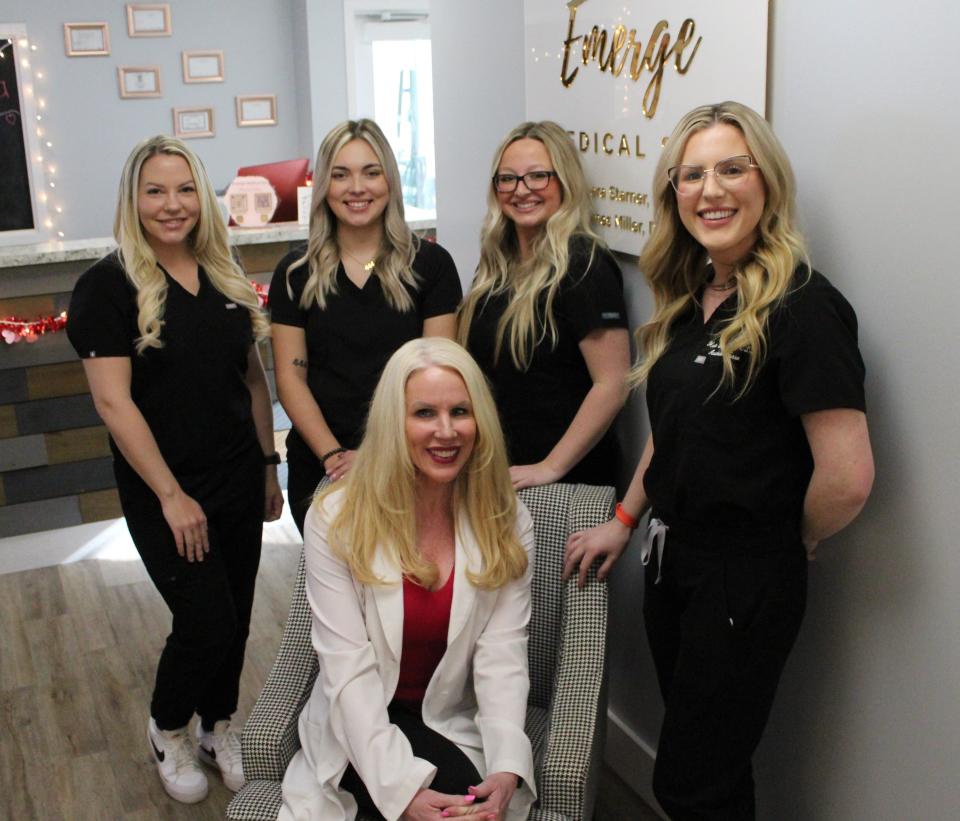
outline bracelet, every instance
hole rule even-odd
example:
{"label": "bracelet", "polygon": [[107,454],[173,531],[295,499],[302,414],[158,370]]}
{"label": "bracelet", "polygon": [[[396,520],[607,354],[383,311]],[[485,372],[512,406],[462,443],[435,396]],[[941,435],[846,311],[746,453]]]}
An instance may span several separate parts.
{"label": "bracelet", "polygon": [[638,527],[639,523],[638,519],[627,513],[620,502],[618,502],[615,507],[615,517],[623,524],[632,530]]}
{"label": "bracelet", "polygon": [[272,453],[263,455],[263,464],[266,466],[277,465],[281,465],[281,458],[278,452],[274,452]]}
{"label": "bracelet", "polygon": [[325,462],[331,457],[341,453],[345,453],[347,449],[343,447],[337,447],[320,457],[321,466],[325,465]]}

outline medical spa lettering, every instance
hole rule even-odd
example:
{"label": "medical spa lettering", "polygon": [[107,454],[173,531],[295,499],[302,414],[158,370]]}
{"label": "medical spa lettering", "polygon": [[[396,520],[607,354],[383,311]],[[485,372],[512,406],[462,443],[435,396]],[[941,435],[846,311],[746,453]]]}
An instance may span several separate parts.
{"label": "medical spa lettering", "polygon": [[569,133],[589,182],[592,225],[612,250],[632,255],[640,254],[653,229],[655,171],[671,132],[683,114],[704,103],[735,99],[762,113],[765,107],[769,0],[524,0],[525,98],[526,120],[554,120]]}
{"label": "medical spa lettering", "polygon": [[567,4],[569,15],[567,36],[563,44],[561,80],[563,86],[569,88],[575,81],[581,68],[595,62],[601,72],[609,72],[612,78],[619,78],[628,67],[627,76],[636,83],[647,71],[650,77],[642,98],[641,111],[646,118],[652,119],[656,113],[660,99],[664,68],[671,59],[677,74],[685,75],[689,70],[703,39],[696,36],[696,25],[693,19],[687,18],[681,23],[672,46],[668,21],[661,19],[653,26],[645,45],[642,37],[638,40],[637,29],[618,24],[610,31],[595,24],[587,34],[575,34],[577,11],[588,0],[571,0]]}

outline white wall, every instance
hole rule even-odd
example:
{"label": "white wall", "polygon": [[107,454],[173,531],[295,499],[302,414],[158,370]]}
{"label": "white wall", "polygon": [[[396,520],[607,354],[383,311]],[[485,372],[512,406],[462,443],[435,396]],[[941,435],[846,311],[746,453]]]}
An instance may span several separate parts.
{"label": "white wall", "polygon": [[482,3],[438,1],[431,3],[430,16],[434,74],[435,149],[437,173],[437,239],[454,257],[465,291],[472,280],[479,257],[479,232],[486,205],[490,166],[495,149],[510,130],[524,120],[523,47],[523,4],[514,0],[488,0]]}
{"label": "white wall", "polygon": [[[756,755],[759,819],[859,821],[960,818],[960,562],[957,490],[960,485],[960,376],[955,353],[956,202],[960,181],[955,157],[960,118],[956,103],[960,61],[954,35],[960,27],[960,8],[943,0],[922,0],[914,4],[809,1],[772,4],[769,117],[793,161],[799,183],[800,208],[816,265],[845,293],[857,310],[867,368],[868,412],[878,471],[873,497],[859,522],[821,546],[819,559],[811,568],[808,613],[797,647],[788,664],[767,733]],[[611,726],[611,762],[645,789],[650,763],[643,750],[655,747],[661,709],[642,632],[636,554],[621,564],[613,583],[611,708],[627,732]],[[635,319],[649,312],[647,295],[632,284],[631,308]],[[639,272],[625,265],[627,280],[634,283]]]}

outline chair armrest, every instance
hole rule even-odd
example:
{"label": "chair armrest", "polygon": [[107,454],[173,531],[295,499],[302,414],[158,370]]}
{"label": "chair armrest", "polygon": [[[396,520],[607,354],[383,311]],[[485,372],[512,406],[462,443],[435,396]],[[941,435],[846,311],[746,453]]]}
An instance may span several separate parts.
{"label": "chair armrest", "polygon": [[[596,581],[596,567],[591,567],[585,587],[578,588],[576,578],[572,578],[564,585],[560,648],[558,654],[556,682],[546,749],[539,774],[540,794],[538,805],[544,819],[554,817],[554,813],[576,820],[591,818],[605,730],[606,693],[605,682],[605,659],[608,606],[608,591],[606,583]],[[569,509],[567,534],[608,521],[612,514],[615,495],[613,488],[580,485],[576,487]]]}
{"label": "chair armrest", "polygon": [[242,752],[244,773],[248,780],[264,779],[278,782],[282,780],[287,766],[300,745],[298,731],[298,717],[310,695],[318,670],[316,655],[310,640],[311,612],[305,596],[305,568],[302,550],[289,612],[278,652],[264,687],[247,721],[242,734]]}

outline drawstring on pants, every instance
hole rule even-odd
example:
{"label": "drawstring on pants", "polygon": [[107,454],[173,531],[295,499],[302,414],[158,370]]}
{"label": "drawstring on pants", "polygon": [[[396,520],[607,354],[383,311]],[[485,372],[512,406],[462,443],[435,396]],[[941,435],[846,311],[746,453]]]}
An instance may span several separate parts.
{"label": "drawstring on pants", "polygon": [[650,518],[647,529],[641,549],[641,562],[644,567],[648,565],[653,551],[654,543],[656,544],[658,563],[658,573],[654,584],[658,584],[661,580],[662,576],[663,555],[664,551],[666,534],[669,529],[667,525],[657,518]]}

